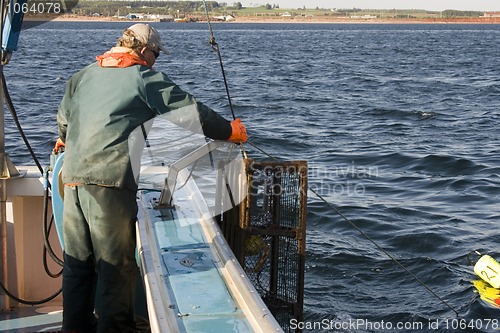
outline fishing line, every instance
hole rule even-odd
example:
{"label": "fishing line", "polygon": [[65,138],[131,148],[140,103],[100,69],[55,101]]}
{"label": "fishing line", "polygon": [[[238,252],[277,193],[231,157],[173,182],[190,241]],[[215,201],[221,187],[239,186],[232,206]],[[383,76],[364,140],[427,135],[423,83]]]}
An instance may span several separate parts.
{"label": "fishing line", "polygon": [[210,38],[209,42],[212,47],[212,48],[217,54],[222,73],[224,83],[228,100],[229,105],[233,118],[233,120],[236,119],[229,90],[223,63],[218,43],[216,42],[209,15],[208,8],[206,2],[206,0],[203,0],[208,25],[210,34]]}
{"label": "fishing line", "polygon": [[[219,62],[225,88],[229,106],[233,119],[234,121],[236,118],[229,89],[229,88],[225,71],[219,46],[215,39],[215,37],[211,23],[207,5],[206,0],[203,0],[204,7],[208,25],[210,36],[209,42],[213,50],[216,52]],[[243,143],[239,143],[243,157],[246,159],[247,155],[244,148]]]}
{"label": "fishing line", "polygon": [[[381,246],[351,220],[347,217],[341,212],[332,204],[325,199],[325,198],[312,188],[308,187],[309,191],[313,193],[323,202],[327,205],[337,214],[345,221],[353,227],[364,237],[370,242],[379,250],[387,256],[422,286],[431,294],[447,307],[453,311],[458,318],[459,314],[458,311],[453,308],[450,304],[437,294],[428,286],[420,279],[415,275],[407,268],[396,258],[390,253]],[[279,159],[268,153],[263,150],[250,142],[247,141],[248,144],[257,149],[264,154],[269,157],[275,160],[279,160]]]}
{"label": "fishing line", "polygon": [[[373,244],[382,252],[398,265],[429,292],[441,302],[455,313],[458,318],[459,313],[451,305],[438,295],[429,287],[415,275],[391,254],[383,248],[352,221],[339,211],[339,210],[313,189],[309,186],[309,190],[317,196],[322,201],[326,204],[336,213],[353,227],[364,237]],[[207,7],[206,0],[203,0],[208,25],[210,33],[210,43],[213,49],[217,54],[219,61],[230,108],[233,118],[236,119],[232,104],[228,86],[219,46],[215,39]],[[257,149],[272,159],[278,160],[278,159],[255,145],[247,141],[251,146]],[[246,159],[246,154],[243,149],[243,145],[241,145],[243,153]]]}

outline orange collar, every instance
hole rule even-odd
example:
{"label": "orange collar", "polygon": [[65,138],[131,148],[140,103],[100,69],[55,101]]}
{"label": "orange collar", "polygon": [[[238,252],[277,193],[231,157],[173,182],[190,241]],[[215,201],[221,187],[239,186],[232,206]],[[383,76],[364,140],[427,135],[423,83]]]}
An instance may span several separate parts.
{"label": "orange collar", "polygon": [[131,49],[123,47],[115,47],[110,50],[99,56],[96,56],[96,60],[97,60],[100,67],[115,67],[122,68],[129,67],[135,65],[143,65],[148,66],[147,62],[143,59],[138,56],[136,52]]}

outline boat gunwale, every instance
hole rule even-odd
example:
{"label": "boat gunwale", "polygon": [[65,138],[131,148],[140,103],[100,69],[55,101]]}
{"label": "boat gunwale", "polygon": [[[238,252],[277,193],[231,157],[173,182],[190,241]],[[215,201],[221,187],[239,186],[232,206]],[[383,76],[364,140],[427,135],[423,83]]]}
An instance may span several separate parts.
{"label": "boat gunwale", "polygon": [[[190,208],[195,208],[197,217],[208,247],[216,259],[214,263],[226,285],[228,290],[243,313],[254,331],[263,333],[274,332],[284,332],[260,296],[231,250],[214,218],[210,214],[207,204],[195,181],[189,178],[189,172],[184,169],[179,172],[178,182],[185,185],[177,194],[179,198],[181,191],[190,198],[189,203],[185,200],[178,202],[174,209],[178,209],[190,204]],[[161,288],[158,283],[162,279],[168,284],[168,276],[159,276],[157,271],[154,276],[146,270],[157,266],[165,273],[160,266],[160,249],[154,249],[141,241],[141,259],[146,262],[141,264],[141,268],[146,269],[143,274],[152,279],[144,279],[145,283],[149,282],[155,284],[152,288]],[[165,331],[155,325],[168,324],[164,321],[176,322],[180,326],[173,300],[166,292],[161,292],[166,299],[160,300],[149,297],[148,302],[148,311],[150,308],[150,321],[153,314],[167,313],[167,317],[161,318],[161,322],[151,321],[159,331]],[[138,238],[147,237],[143,232],[149,233],[149,239],[156,241],[156,237],[152,238],[152,222],[144,210],[138,220]],[[138,192],[143,201],[142,194],[149,190],[144,190]],[[152,207],[152,203],[145,203]],[[140,207],[140,210],[148,208]],[[174,195],[174,206],[176,203]],[[168,325],[171,330],[172,325]]]}

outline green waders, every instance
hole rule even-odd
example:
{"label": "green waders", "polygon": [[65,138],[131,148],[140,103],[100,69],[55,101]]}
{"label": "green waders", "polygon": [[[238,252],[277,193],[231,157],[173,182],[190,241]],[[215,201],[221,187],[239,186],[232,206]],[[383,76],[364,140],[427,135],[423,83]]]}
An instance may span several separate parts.
{"label": "green waders", "polygon": [[94,308],[98,318],[97,333],[108,333],[133,331],[135,327],[135,317],[134,310],[136,278],[138,268],[135,258],[136,239],[135,232],[135,224],[137,213],[136,193],[128,190],[94,185],[82,185],[78,186],[65,186],[64,197],[63,231],[65,244],[63,278],[63,332],[95,332]]}

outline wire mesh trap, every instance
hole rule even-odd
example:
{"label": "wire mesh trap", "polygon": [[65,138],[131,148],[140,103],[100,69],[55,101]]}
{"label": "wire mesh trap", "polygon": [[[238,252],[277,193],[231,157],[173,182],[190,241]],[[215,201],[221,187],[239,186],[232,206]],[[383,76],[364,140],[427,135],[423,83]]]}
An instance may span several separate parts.
{"label": "wire mesh trap", "polygon": [[[222,231],[237,258],[251,281],[268,307],[285,331],[290,331],[290,320],[295,319],[302,322],[303,312],[307,195],[307,161],[256,162],[251,159],[245,159],[239,171],[235,168],[220,168],[216,198],[220,198],[220,204],[225,212],[218,216],[218,221]],[[242,185],[239,189],[244,198],[239,205],[234,199],[241,193],[233,193],[223,184],[238,182]]]}

